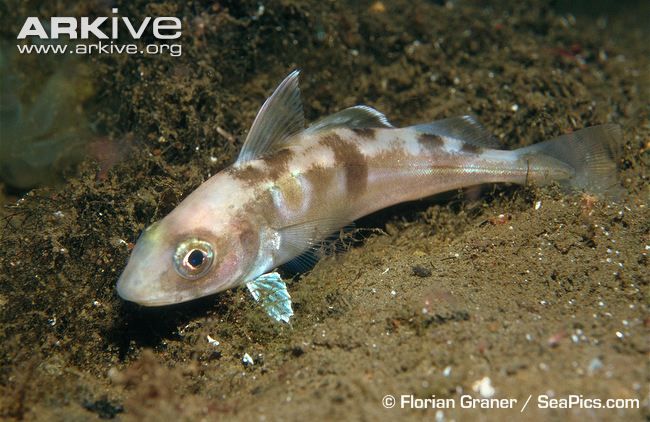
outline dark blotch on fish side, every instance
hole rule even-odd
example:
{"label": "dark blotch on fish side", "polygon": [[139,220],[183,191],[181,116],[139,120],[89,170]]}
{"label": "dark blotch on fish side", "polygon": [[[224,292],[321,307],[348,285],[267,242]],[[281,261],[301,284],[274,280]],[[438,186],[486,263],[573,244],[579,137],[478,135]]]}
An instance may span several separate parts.
{"label": "dark blotch on fish side", "polygon": [[375,129],[373,128],[352,128],[351,130],[357,135],[362,138],[367,139],[375,139]]}
{"label": "dark blotch on fish side", "polygon": [[266,162],[267,177],[272,180],[276,180],[280,177],[288,172],[288,165],[290,160],[294,154],[290,149],[282,149],[270,155],[263,160]]}
{"label": "dark blotch on fish side", "polygon": [[303,174],[313,188],[313,192],[317,197],[316,201],[325,200],[324,196],[328,193],[335,175],[335,169],[331,168],[327,168],[318,164],[314,164]]}
{"label": "dark blotch on fish side", "polygon": [[226,170],[233,178],[240,180],[250,186],[254,186],[258,185],[260,181],[264,180],[266,177],[266,173],[260,169],[256,168],[249,164],[242,167],[232,167]]}
{"label": "dark blotch on fish side", "polygon": [[433,134],[425,133],[421,133],[417,135],[418,143],[427,149],[440,148],[444,145],[444,140],[441,136]]}
{"label": "dark blotch on fish side", "polygon": [[347,193],[353,195],[360,195],[366,191],[368,179],[368,164],[366,158],[361,152],[357,145],[351,142],[343,140],[337,134],[332,134],[325,137],[320,141],[321,145],[329,147],[334,153],[335,159],[339,166],[345,168],[346,174],[346,183]]}
{"label": "dark blotch on fish side", "polygon": [[265,168],[258,168],[248,164],[238,168],[232,167],[226,170],[234,178],[242,181],[250,186],[257,186],[262,180],[276,180],[280,177],[288,172],[288,163],[294,153],[289,149],[283,149],[264,157]]}
{"label": "dark blotch on fish side", "polygon": [[461,148],[461,152],[463,152],[473,154],[480,154],[483,150],[483,148],[474,144],[468,143],[464,143]]}
{"label": "dark blotch on fish side", "polygon": [[420,277],[428,277],[432,275],[432,271],[430,269],[420,265],[415,265],[411,268],[413,275]]}

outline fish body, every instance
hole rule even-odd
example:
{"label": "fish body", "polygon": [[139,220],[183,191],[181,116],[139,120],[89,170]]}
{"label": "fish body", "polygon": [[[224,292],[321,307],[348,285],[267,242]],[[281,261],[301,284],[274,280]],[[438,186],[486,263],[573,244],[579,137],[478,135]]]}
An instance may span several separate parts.
{"label": "fish body", "polygon": [[[487,183],[545,184],[556,181],[569,187],[607,193],[616,188],[615,152],[620,142],[620,131],[616,125],[596,126],[532,146],[510,151],[502,150],[485,129],[468,115],[402,128],[394,128],[382,114],[366,106],[348,108],[304,128],[297,78],[299,73],[295,72],[287,77],[263,106],[254,123],[236,163],[203,183],[168,215],[143,232],[118,283],[118,293],[125,299],[149,306],[172,304],[194,299],[246,283],[257,300],[261,290],[281,291],[275,299],[282,302],[290,299],[278,274],[268,272],[318,245],[333,232],[361,217],[388,206],[463,187]],[[289,303],[284,308],[271,316],[287,321],[291,313]]]}

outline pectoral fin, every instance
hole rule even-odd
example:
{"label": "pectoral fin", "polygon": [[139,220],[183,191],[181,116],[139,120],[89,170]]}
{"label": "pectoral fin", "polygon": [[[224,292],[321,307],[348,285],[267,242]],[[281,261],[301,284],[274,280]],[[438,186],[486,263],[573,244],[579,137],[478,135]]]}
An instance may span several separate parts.
{"label": "pectoral fin", "polygon": [[291,298],[287,290],[285,283],[277,272],[273,272],[262,275],[256,279],[246,284],[254,299],[261,303],[268,315],[277,321],[289,322],[290,317],[293,316],[293,312]]}

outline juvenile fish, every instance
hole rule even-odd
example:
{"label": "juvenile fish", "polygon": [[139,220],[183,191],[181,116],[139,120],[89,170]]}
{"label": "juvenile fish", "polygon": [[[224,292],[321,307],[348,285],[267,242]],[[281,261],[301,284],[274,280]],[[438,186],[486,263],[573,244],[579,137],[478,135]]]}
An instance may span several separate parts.
{"label": "juvenile fish", "polygon": [[147,306],[168,305],[187,301],[245,284],[274,319],[287,321],[292,314],[290,298],[283,281],[273,269],[294,259],[319,244],[332,233],[356,219],[388,206],[467,186],[501,182],[544,185],[554,181],[569,188],[605,194],[617,191],[615,154],[621,143],[620,127],[610,124],[591,127],[544,142],[511,151],[501,150],[493,137],[469,115],[402,128],[393,127],[383,114],[367,106],[350,107],[305,127],[298,83],[298,71],[293,71],[266,101],[256,117],[236,162],[202,184],[164,218],[147,228],[139,239],[117,284],[117,292],[123,299]]}

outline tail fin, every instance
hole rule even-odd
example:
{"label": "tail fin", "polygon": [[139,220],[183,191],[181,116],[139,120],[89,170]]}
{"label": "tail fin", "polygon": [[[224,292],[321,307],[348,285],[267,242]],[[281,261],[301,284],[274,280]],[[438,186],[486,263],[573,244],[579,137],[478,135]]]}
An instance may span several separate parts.
{"label": "tail fin", "polygon": [[606,124],[587,128],[527,147],[516,150],[521,155],[545,154],[570,166],[576,171],[573,177],[559,182],[571,189],[587,191],[591,193],[613,197],[619,196],[623,190],[618,182],[617,173],[617,162],[619,158],[622,145],[622,132],[620,126],[613,124]]}

